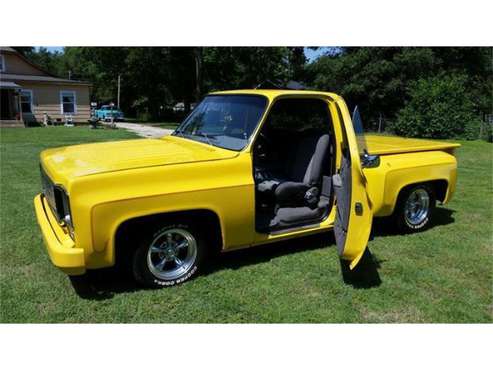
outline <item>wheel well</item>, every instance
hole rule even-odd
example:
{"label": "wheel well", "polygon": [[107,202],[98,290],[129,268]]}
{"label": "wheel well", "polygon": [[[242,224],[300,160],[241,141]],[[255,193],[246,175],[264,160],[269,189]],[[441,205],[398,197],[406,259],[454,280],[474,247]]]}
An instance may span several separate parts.
{"label": "wheel well", "polygon": [[433,186],[433,187],[435,191],[436,199],[442,202],[445,200],[446,195],[448,187],[448,181],[446,180],[435,180],[428,183]]}
{"label": "wheel well", "polygon": [[442,202],[444,201],[446,196],[448,185],[448,181],[446,180],[434,180],[430,181],[427,181],[410,184],[403,187],[399,192],[397,199],[399,199],[399,198],[403,192],[404,191],[410,187],[413,186],[420,184],[427,184],[431,186],[434,190],[435,192],[436,199]]}
{"label": "wheel well", "polygon": [[194,210],[155,214],[129,219],[120,224],[116,231],[115,240],[115,260],[117,264],[124,258],[128,257],[125,252],[133,251],[138,244],[138,237],[142,232],[150,229],[158,223],[177,222],[190,222],[195,219],[200,219],[200,223],[195,224],[201,228],[204,232],[204,237],[206,237],[211,247],[218,251],[222,250],[222,233],[219,219],[216,213],[210,210],[204,209]]}

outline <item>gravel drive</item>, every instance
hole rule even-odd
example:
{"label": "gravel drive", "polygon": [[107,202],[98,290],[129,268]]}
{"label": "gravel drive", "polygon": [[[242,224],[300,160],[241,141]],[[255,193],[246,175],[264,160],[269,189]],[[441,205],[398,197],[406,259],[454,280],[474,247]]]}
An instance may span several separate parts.
{"label": "gravel drive", "polygon": [[174,130],[157,127],[150,126],[142,124],[129,123],[123,122],[116,122],[116,126],[119,128],[125,129],[143,137],[152,138],[160,137],[171,134]]}

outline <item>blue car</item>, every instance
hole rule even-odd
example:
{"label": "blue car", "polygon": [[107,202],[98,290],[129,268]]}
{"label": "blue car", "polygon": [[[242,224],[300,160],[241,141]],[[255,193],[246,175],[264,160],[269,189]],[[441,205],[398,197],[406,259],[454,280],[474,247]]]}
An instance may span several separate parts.
{"label": "blue car", "polygon": [[99,108],[100,109],[95,110],[95,116],[97,119],[106,121],[110,121],[113,116],[113,121],[123,121],[124,117],[123,112],[115,107],[111,107],[110,105],[104,105]]}

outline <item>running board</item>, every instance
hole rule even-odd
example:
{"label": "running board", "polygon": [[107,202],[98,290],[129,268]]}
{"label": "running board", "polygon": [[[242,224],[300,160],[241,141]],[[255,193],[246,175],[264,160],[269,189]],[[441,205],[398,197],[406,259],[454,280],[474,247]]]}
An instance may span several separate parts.
{"label": "running board", "polygon": [[290,232],[307,229],[318,227],[320,227],[320,223],[314,223],[316,224],[311,224],[299,226],[296,226],[291,228],[275,230],[268,233],[270,235],[276,235],[285,233]]}

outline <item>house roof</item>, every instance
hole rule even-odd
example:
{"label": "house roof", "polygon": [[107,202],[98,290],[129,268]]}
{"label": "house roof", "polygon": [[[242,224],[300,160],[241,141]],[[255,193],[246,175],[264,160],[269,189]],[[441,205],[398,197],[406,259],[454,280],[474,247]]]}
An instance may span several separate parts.
{"label": "house roof", "polygon": [[9,89],[21,89],[21,86],[17,85],[15,82],[7,81],[0,80],[0,88]]}
{"label": "house roof", "polygon": [[46,75],[50,76],[55,77],[54,75],[45,70],[41,67],[35,64],[27,58],[21,53],[11,47],[0,47],[0,52],[4,54],[13,54],[15,55],[26,63],[33,67],[40,72],[41,72],[41,75]]}
{"label": "house roof", "polygon": [[15,49],[14,49],[10,47],[0,47],[0,51],[5,52],[7,52],[16,53]]}
{"label": "house roof", "polygon": [[45,82],[53,83],[66,84],[87,85],[91,85],[91,83],[83,81],[77,80],[72,80],[49,76],[35,75],[28,75],[14,74],[0,73],[0,79],[4,80],[17,81]]}
{"label": "house roof", "polygon": [[21,59],[41,72],[39,75],[10,74],[6,73],[0,73],[0,79],[6,79],[20,81],[45,82],[49,83],[70,84],[84,85],[91,86],[92,84],[88,82],[79,80],[72,80],[60,78],[44,70],[44,69],[30,61],[30,60],[13,48],[9,47],[0,47],[0,52],[10,54],[14,54]]}

